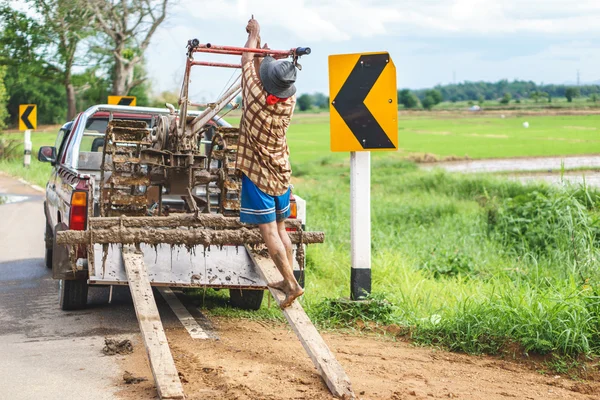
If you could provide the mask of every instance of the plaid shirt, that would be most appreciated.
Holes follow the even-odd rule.
[[[291,120],[295,104],[295,96],[291,97],[284,102],[268,105],[266,101],[268,94],[264,89],[255,69],[253,61],[247,61],[242,68],[242,85],[243,113],[240,125],[240,138],[237,152],[236,167],[242,172],[261,190],[268,195],[277,196],[284,194],[290,186],[291,168],[289,161],[289,150],[286,139],[286,132]]]

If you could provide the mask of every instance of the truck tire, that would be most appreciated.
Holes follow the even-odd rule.
[[[53,247],[53,233],[49,223],[46,220],[45,239],[45,264],[48,269],[52,269]]]
[[[88,287],[87,280],[66,280],[60,280],[60,299],[59,301],[61,309],[66,311],[83,309],[87,307]]]
[[[231,306],[237,308],[247,310],[256,310],[260,309],[263,300],[264,290],[231,289],[229,289],[230,297],[230,302]]]
[[[62,310],[76,310],[85,308],[87,306],[88,288],[87,278],[81,279],[60,279],[59,284],[59,305]],[[68,258],[68,253],[66,247],[56,244],[56,236],[58,232],[65,229],[58,223],[52,236],[52,253],[53,259],[52,263],[55,268],[59,268]]]

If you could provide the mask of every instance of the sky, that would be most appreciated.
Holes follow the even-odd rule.
[[[177,0],[169,9],[169,16],[156,32],[147,53],[147,66],[154,94],[181,87],[185,62],[185,45],[189,39],[198,38],[203,43],[237,46],[243,46],[247,38],[245,25],[252,14],[260,23],[262,41],[274,49],[287,49],[300,46],[311,46],[312,54],[301,59],[302,68],[297,78],[298,93],[328,92],[328,55],[388,50],[396,66],[398,87],[416,89],[462,81],[529,80],[539,83],[575,83],[579,71],[581,83],[600,81],[600,0],[301,0]],[[237,70],[196,67],[192,71],[191,99],[195,101],[214,101],[228,86],[229,79],[237,77]],[[209,57],[202,55],[195,59],[236,62],[234,56]]]

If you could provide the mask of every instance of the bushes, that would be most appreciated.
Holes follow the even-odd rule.
[[[568,190],[558,190],[545,194],[535,191],[504,200],[499,207],[488,209],[488,224],[492,237],[502,243],[508,250],[521,257],[531,254],[537,260],[549,265],[560,278],[569,278],[573,273],[581,284],[591,280],[597,281],[599,264],[597,260],[600,254],[597,249],[600,239],[600,225],[597,214],[592,211],[596,208],[597,194],[585,188],[574,193]]]

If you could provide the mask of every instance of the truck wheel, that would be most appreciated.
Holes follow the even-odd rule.
[[[53,246],[53,233],[51,228],[48,222],[46,220],[45,239],[45,264],[47,268],[52,269]]]
[[[86,279],[61,279],[59,282],[59,305],[62,310],[73,310],[82,309],[87,306],[88,284]],[[52,236],[52,262],[53,268],[62,271],[64,268],[63,264],[68,263],[68,252],[66,246],[61,246],[56,243],[56,234],[65,229],[59,224],[55,227],[55,232]]]
[[[235,289],[229,289],[230,297],[230,303],[233,307],[246,310],[259,310],[263,299],[264,290],[257,290]]]
[[[87,306],[88,288],[87,280],[64,280],[60,280],[60,308],[65,311],[83,309]]]

